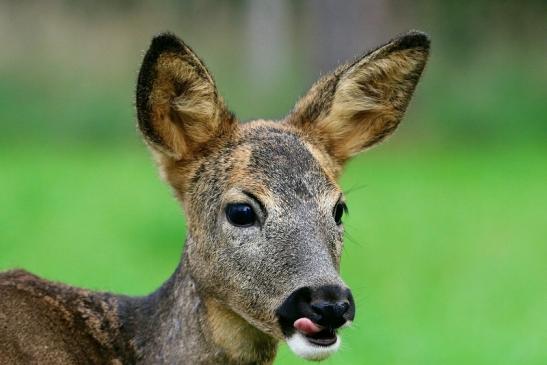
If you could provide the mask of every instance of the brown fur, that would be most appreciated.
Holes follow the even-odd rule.
[[[316,83],[283,122],[257,121],[241,125],[224,104],[207,69],[189,47],[173,35],[165,34],[155,38],[143,61],[137,85],[137,108],[139,127],[157,162],[161,173],[183,205],[188,223],[188,235],[182,260],[172,276],[150,296],[135,298],[74,288],[44,280],[23,271],[9,271],[0,275],[0,363],[35,364],[272,364],[278,343],[285,339],[276,310],[297,288],[326,286],[345,287],[339,273],[343,226],[333,220],[333,207],[344,198],[336,180],[348,158],[382,140],[397,127],[425,64],[430,41],[422,33],[410,32],[340,68]],[[225,206],[232,203],[246,203],[257,213],[257,223],[247,228],[235,227],[225,217]]]
[[[0,336],[0,364],[70,364],[83,363],[81,359],[87,359],[85,363],[119,363],[124,359],[129,361],[132,357],[123,358],[123,353],[132,353],[128,343],[120,333],[120,324],[117,312],[117,299],[107,294],[95,293],[82,289],[78,289],[47,281],[21,270],[6,272],[0,276]]]
[[[400,121],[427,60],[429,48],[428,43],[414,43],[400,39],[391,42],[349,64],[341,66],[333,73],[323,78],[314,85],[308,94],[299,101],[287,121],[301,128],[321,145],[325,146],[329,154],[341,165],[350,157],[379,142],[394,131]]]

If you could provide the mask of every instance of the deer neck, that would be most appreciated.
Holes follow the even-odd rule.
[[[133,310],[129,311],[127,325],[131,332],[138,359],[143,363],[222,364],[272,364],[277,350],[277,340],[259,331],[234,312],[212,297],[202,294],[187,270],[187,255],[184,254],[180,264],[170,278],[156,291],[147,297],[139,298],[133,305]]]

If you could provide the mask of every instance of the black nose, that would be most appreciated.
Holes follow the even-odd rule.
[[[344,316],[350,308],[349,300],[341,300],[333,302],[329,301],[319,300],[321,301],[312,302],[311,305],[312,310],[318,315],[317,323],[331,328],[337,328],[343,325],[347,320]]]
[[[277,310],[278,319],[285,334],[291,334],[294,330],[293,325],[296,320],[300,318],[305,317],[324,327],[332,329],[336,329],[343,325],[348,321],[353,320],[355,313],[355,307],[351,291],[347,288],[335,285],[313,287],[304,287],[297,290],[292,293]]]

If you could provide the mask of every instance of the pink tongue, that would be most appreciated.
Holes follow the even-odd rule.
[[[294,322],[293,326],[299,331],[305,334],[313,334],[321,331],[321,327],[320,327],[309,319],[304,317],[305,318],[300,318]]]

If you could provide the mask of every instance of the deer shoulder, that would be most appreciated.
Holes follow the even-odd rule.
[[[0,274],[0,364],[85,364],[89,363],[118,364],[127,363],[132,357],[131,352],[124,343],[120,331],[120,324],[118,312],[120,302],[124,298],[118,298],[110,294],[93,292],[45,280],[23,270],[13,270]]]

